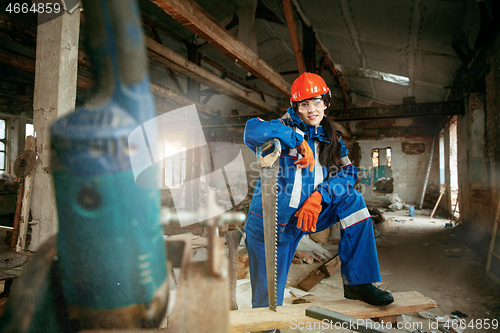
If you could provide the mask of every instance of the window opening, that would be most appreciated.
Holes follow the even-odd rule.
[[[384,148],[377,148],[372,150],[372,161],[373,169],[372,167],[373,177],[373,193],[393,193],[393,181],[391,168],[392,162],[392,151],[390,147]]]

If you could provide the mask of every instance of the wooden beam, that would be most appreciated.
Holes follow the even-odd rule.
[[[267,8],[268,7],[261,2],[263,1],[258,1],[256,10],[255,14],[255,18],[266,20],[266,21],[280,24],[284,24],[283,22],[274,12]]]
[[[153,2],[179,22],[184,25],[193,32],[208,42],[267,84],[282,94],[289,96],[291,85],[273,68],[259,57],[229,32],[207,13],[197,4],[193,1],[173,0],[150,0]]]
[[[342,73],[338,69],[337,70],[333,61],[330,57],[327,51],[317,37],[316,39],[316,48],[325,59],[325,65],[328,70],[335,78],[339,85],[341,89],[342,97],[345,110],[348,106],[348,100],[346,92],[350,92],[351,90],[347,83],[342,76]]]
[[[247,81],[236,74],[232,72],[227,70],[226,68],[207,57],[202,55],[201,60],[212,67],[226,74],[225,78],[229,79],[249,89],[253,90],[257,93],[262,95],[263,93],[267,96],[277,100],[277,97],[261,89],[254,84]]]
[[[187,60],[183,57],[163,46],[147,36],[144,36],[146,46],[148,50],[148,54],[150,58],[172,69],[177,72],[196,80],[210,88],[235,99],[258,110],[266,112],[274,112],[274,107],[267,103],[222,79],[208,71]]]
[[[198,112],[203,115],[208,117],[217,115],[219,112],[215,109],[201,103],[192,100],[183,96],[172,90],[165,87],[159,85],[151,81],[150,85],[152,94],[155,98],[156,103],[157,113],[161,114],[166,112],[171,111],[184,106],[195,104]]]
[[[298,69],[300,74],[304,73],[306,70],[306,68],[298,35],[297,29],[294,18],[294,10],[292,5],[291,0],[282,0],[282,3],[286,20],[291,41]]]
[[[4,64],[23,71],[29,72],[35,74],[35,59],[30,58],[4,48],[0,48],[0,63]],[[80,74],[77,77],[77,88],[87,89],[87,90],[91,88],[92,83],[91,79]]]
[[[433,300],[415,291],[408,292],[392,293],[395,299],[394,303],[383,307],[372,306],[358,300],[357,301],[346,299],[333,300],[325,302],[316,302],[286,306],[278,306],[276,312],[266,308],[257,308],[251,309],[230,311],[230,317],[231,333],[262,331],[272,329],[291,328],[291,323],[300,323],[305,326],[308,323],[321,322],[305,315],[305,310],[313,305],[333,311],[362,319],[381,317],[402,314],[419,312],[437,307],[437,303]]]
[[[316,68],[316,53],[315,42],[316,38],[315,36],[315,32],[312,26],[308,26],[304,23],[302,23],[302,27],[303,41],[302,45],[304,62],[306,70],[307,71],[315,74]]]
[[[152,93],[156,99],[158,112],[163,113],[187,105],[196,104],[197,109],[202,115],[209,116],[216,115],[218,114],[218,110],[189,99],[167,88],[161,86],[153,82],[150,83]],[[20,70],[32,73],[35,73],[35,59],[28,58],[6,49],[0,47],[0,63],[2,63]],[[0,102],[3,101],[0,105],[19,105],[20,107],[19,112],[27,110],[25,108],[32,110],[32,99],[25,101],[18,99],[9,99],[5,97],[0,97]],[[87,90],[91,89],[92,85],[92,79],[82,75],[78,75],[77,80],[77,87]],[[29,112],[30,116],[33,111]],[[165,102],[169,103],[167,106]]]
[[[170,29],[150,18],[145,15],[142,15],[141,18],[143,23],[148,26],[152,27],[161,32],[169,36],[173,39],[187,46],[191,43],[190,42]]]
[[[179,93],[184,93],[183,89],[181,85],[175,72],[169,68],[165,66],[165,68],[171,80]],[[149,30],[154,40],[162,45],[163,45],[161,38],[159,35],[155,26],[151,24],[152,25],[148,25]]]
[[[333,119],[337,121],[369,120],[370,119],[397,118],[419,117],[432,116],[444,116],[461,115],[465,114],[464,105],[463,101],[448,101],[446,102],[422,103],[418,104],[396,105],[380,107],[372,107],[334,110]]]

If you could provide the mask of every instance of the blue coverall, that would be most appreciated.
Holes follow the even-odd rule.
[[[322,194],[322,210],[318,218],[316,228],[318,232],[327,228],[340,221],[341,225],[341,240],[339,244],[339,257],[341,261],[341,272],[344,284],[351,285],[370,283],[381,281],[380,272],[371,218],[361,193],[353,188],[358,176],[357,168],[350,163],[347,157],[347,150],[341,140],[343,166],[339,173],[327,179],[328,169],[319,163],[318,150],[318,142],[330,142],[323,128],[310,126],[303,122],[291,106],[285,116],[291,122],[285,125],[278,119],[266,121],[257,118],[251,119],[245,125],[244,142],[252,151],[269,139],[276,138],[280,141],[282,148],[279,164],[278,185],[278,211],[277,282],[277,305],[282,305],[288,272],[298,244],[303,235],[310,233],[296,227],[297,218],[293,216],[315,189]],[[246,245],[249,257],[253,307],[269,307],[268,300],[262,210],[262,199],[259,179],[256,184],[244,229],[246,233]],[[294,163],[301,157],[296,149],[305,137],[315,156],[315,167],[311,173],[308,167],[300,169]]]

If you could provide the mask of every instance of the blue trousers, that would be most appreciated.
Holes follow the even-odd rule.
[[[347,226],[341,230],[341,240],[339,244],[339,257],[341,261],[341,273],[344,284],[354,285],[377,282],[381,281],[380,271],[371,217],[368,217]],[[247,234],[246,241],[246,246],[249,257],[249,263],[252,291],[252,307],[269,307],[268,299],[264,241]],[[300,240],[306,232],[296,228],[296,218],[292,217],[284,232],[288,235],[286,243],[278,243],[277,250],[277,306],[282,305],[288,272],[297,247]],[[342,220],[347,220],[355,214],[351,213],[367,207],[360,193],[347,197],[342,205],[324,207],[318,218],[317,231],[323,230]]]

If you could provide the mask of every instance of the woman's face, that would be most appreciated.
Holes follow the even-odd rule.
[[[307,100],[299,101],[297,107],[299,116],[305,123],[311,126],[318,126],[324,117],[324,113],[327,107],[322,99],[321,95],[317,96]]]

